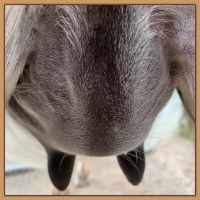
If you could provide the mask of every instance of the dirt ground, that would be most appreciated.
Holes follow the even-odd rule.
[[[85,177],[79,175],[81,166],[79,161],[76,163],[74,172],[69,186],[65,192],[58,192],[51,183],[46,169],[42,170],[34,170],[26,172],[6,175],[5,182],[5,193],[8,195],[50,195],[54,194],[75,195],[195,195],[195,151],[194,142],[179,136],[174,136],[164,140],[152,151],[146,152],[146,167],[144,177],[141,183],[137,186],[132,186],[126,179],[119,167],[115,157],[94,158],[88,157],[79,157],[78,159],[84,161],[85,171]]]

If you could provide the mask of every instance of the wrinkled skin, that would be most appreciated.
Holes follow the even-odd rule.
[[[33,28],[32,32],[34,39],[23,72],[19,78],[14,94],[10,99],[9,106],[15,113],[19,115],[23,122],[47,150],[49,161],[49,170],[52,181],[61,191],[68,185],[71,175],[75,155],[102,156],[118,155],[119,164],[130,182],[137,184],[141,181],[141,177],[136,170],[131,173],[131,168],[125,159],[120,155],[131,151],[133,155],[139,149],[143,152],[142,144],[159,112],[166,104],[175,88],[178,89],[186,109],[193,119],[194,117],[194,94],[191,81],[194,77],[194,27],[194,7],[182,8],[185,13],[188,9],[191,16],[178,21],[166,23],[167,37],[161,37],[160,33],[156,35],[157,27],[148,26],[149,21],[145,22],[145,13],[148,13],[149,6],[80,6],[76,9],[72,7],[69,12],[73,12],[73,18],[61,8],[56,10],[54,6],[45,6],[38,18],[37,24]],[[132,157],[132,161],[140,170],[143,175],[144,163],[138,162]],[[61,175],[54,170],[61,164]],[[27,108],[31,109],[35,115],[31,115]],[[190,78],[186,77],[189,70]],[[145,159],[141,152],[140,158]],[[188,26],[187,31],[182,27]],[[143,15],[143,22],[139,21]],[[23,103],[19,104],[19,98]],[[63,15],[64,21],[60,20]]]

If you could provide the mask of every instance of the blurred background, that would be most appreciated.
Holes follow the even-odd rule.
[[[60,192],[54,188],[49,178],[47,168],[47,161],[46,154],[43,148],[34,138],[30,139],[25,130],[14,122],[10,116],[6,113],[5,142],[5,194],[8,195],[195,195],[195,130],[191,123],[184,113],[182,104],[176,91],[175,91],[167,105],[161,112],[157,118],[149,135],[145,142],[146,160],[146,168],[142,182],[137,186],[132,186],[127,180],[118,165],[116,157],[105,157],[99,158],[78,156],[75,165],[72,177],[71,182],[66,191]]]

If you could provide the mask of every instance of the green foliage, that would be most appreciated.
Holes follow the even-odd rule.
[[[187,117],[183,117],[180,122],[180,124],[178,130],[178,135],[182,136],[182,137],[192,140],[194,135],[191,133],[193,132],[192,129],[189,119]]]

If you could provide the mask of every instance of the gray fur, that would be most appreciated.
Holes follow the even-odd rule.
[[[194,120],[195,116],[195,6],[149,6],[145,5],[113,6],[68,6],[64,5],[58,6],[12,6],[6,9],[6,101],[9,110],[18,122],[22,123],[47,149],[55,149],[66,153],[97,156],[103,156],[120,154],[138,147],[145,139],[157,115],[170,98],[174,89],[178,89],[186,109]],[[14,15],[17,22],[12,23]]]

